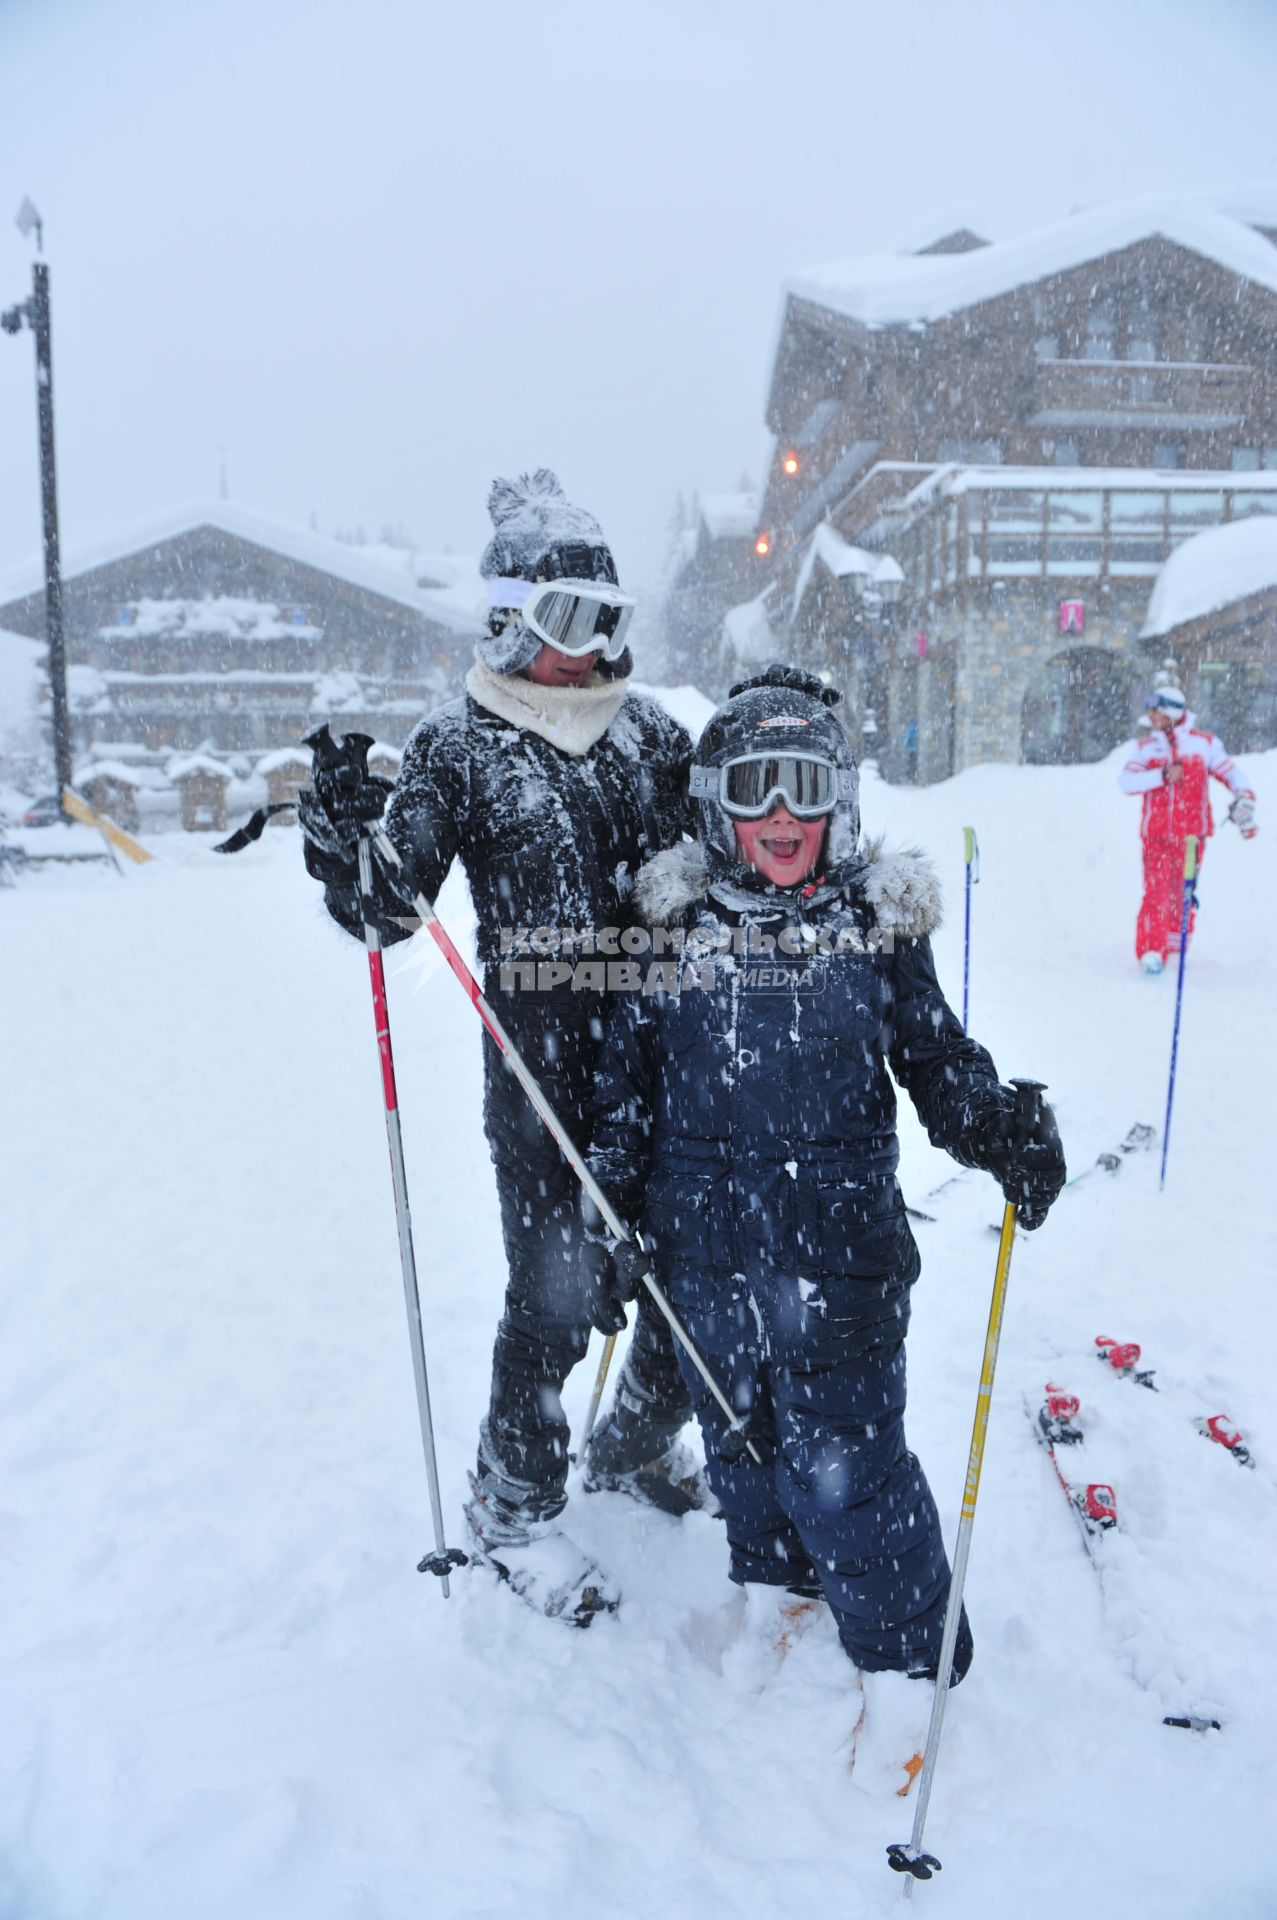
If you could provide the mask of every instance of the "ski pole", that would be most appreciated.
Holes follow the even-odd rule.
[[[965,896],[963,1010],[962,1024],[964,1032],[968,1031],[968,1019],[972,886],[979,881],[979,853],[977,836],[973,828],[964,826]]]
[[[380,932],[374,920],[371,858],[367,836],[361,835],[358,844],[360,891],[382,1079],[399,1244],[410,1341],[436,1548],[422,1559],[417,1569],[440,1577],[443,1597],[450,1597],[449,1573],[452,1567],[466,1564],[466,1554],[446,1545],[424,1345],[419,1293],[392,1051]]]
[[[897,1843],[887,1849],[890,1867],[905,1875],[904,1896],[911,1899],[914,1879],[930,1879],[941,1863],[921,1847],[949,1689],[990,1412],[992,1394],[1017,1218],[1015,1203],[1005,1204],[961,1513],[923,1767],[921,1771],[912,1836],[908,1845]],[[1012,1119],[1013,1136],[1018,1144],[1030,1138],[1039,1123],[1043,1083],[1025,1079],[1014,1079],[1015,1101]]]
[[[615,1239],[625,1241],[634,1238],[642,1251],[642,1243],[621,1221],[495,1013],[425,895],[414,891],[411,896],[415,909],[511,1070]],[[650,1269],[643,1276],[643,1283],[735,1433],[758,1465],[763,1464],[742,1420],[729,1403]],[[370,836],[386,866],[402,872],[404,866],[396,849],[380,826],[373,822]],[[602,1381],[595,1384],[601,1398]]]
[[[611,1365],[618,1336],[613,1333],[606,1336],[580,1439],[577,1446],[577,1459],[584,1469],[586,1451],[597,1417],[606,1381]]]
[[[1190,835],[1186,839],[1180,929],[1180,942],[1175,1013],[1159,1182],[1159,1192],[1164,1190],[1169,1149],[1170,1132],[1175,1085],[1180,1024],[1191,913],[1195,902],[1195,885],[1199,844],[1197,836]]]

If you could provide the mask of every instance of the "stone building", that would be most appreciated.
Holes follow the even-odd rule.
[[[358,547],[276,523],[225,501],[177,511],[68,552],[64,561],[64,618],[75,751],[103,756],[173,749],[255,754],[291,744],[325,717],[340,716],[341,725],[401,745],[417,719],[456,687],[483,615],[482,589],[472,562],[418,557],[400,549]],[[42,639],[45,621],[42,565],[37,561],[0,577],[0,627]]]
[[[1020,239],[988,243],[973,231],[943,237],[920,253],[855,260],[790,282],[766,411],[777,447],[759,513],[748,600],[765,606],[777,652],[808,662],[850,688],[853,712],[872,712],[888,778],[935,780],[978,760],[1093,760],[1126,737],[1161,645],[1144,633],[1151,589],[1166,559],[1192,535],[1277,511],[1277,207],[1146,201],[1092,210]],[[897,562],[899,591],[884,595],[867,573],[830,569],[831,534],[847,549]],[[1203,643],[1218,665],[1228,660],[1224,636]]]

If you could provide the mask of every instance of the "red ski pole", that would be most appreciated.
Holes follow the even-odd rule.
[[[374,915],[371,856],[367,836],[361,835],[358,845],[360,893],[379,1054],[406,1309],[436,1548],[422,1559],[417,1569],[440,1577],[443,1597],[450,1596],[449,1574],[452,1567],[466,1564],[466,1554],[446,1545],[421,1316],[421,1309],[410,1215],[385,984],[381,937]]]

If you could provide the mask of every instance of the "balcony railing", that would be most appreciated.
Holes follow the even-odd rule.
[[[1256,379],[1254,368],[1239,365],[1067,360],[1044,360],[1036,366],[1029,425],[1103,424],[1095,416],[1110,415],[1148,417],[1150,425],[1167,424],[1166,417],[1199,421],[1204,429],[1222,430],[1238,423],[1246,413]]]
[[[1009,486],[986,468],[977,476],[967,470],[946,478],[911,510],[906,506],[880,542],[901,561],[910,598],[922,600],[937,592],[985,579],[1152,578],[1175,547],[1196,533],[1259,513],[1277,515],[1277,473],[1247,475],[1245,487],[1231,484],[1238,476],[1205,472],[1159,488],[1154,474],[1132,475],[1130,484],[1101,486],[1063,485],[1041,469],[1041,484]]]

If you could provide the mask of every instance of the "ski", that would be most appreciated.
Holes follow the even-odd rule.
[[[1080,1404],[1078,1397],[1052,1384],[1045,1387],[1045,1399],[1038,1407],[1026,1400],[1026,1408],[1036,1436],[1046,1452],[1058,1482],[1078,1523],[1088,1555],[1096,1565],[1096,1544],[1104,1533],[1118,1524],[1116,1494],[1109,1483],[1070,1480],[1062,1465],[1058,1449],[1082,1446],[1084,1434],[1079,1424]]]
[[[1048,1382],[1044,1400],[1037,1404],[1026,1395],[1025,1407],[1037,1440],[1049,1457],[1056,1478],[1077,1521],[1087,1555],[1099,1579],[1102,1599],[1107,1599],[1104,1590],[1106,1569],[1104,1537],[1119,1527],[1117,1499],[1111,1483],[1070,1478],[1061,1462],[1060,1449],[1082,1448],[1086,1437],[1080,1421],[1081,1404],[1078,1396]],[[1164,1725],[1199,1732],[1222,1729],[1222,1723],[1215,1718],[1191,1713],[1162,1715]]]
[[[1108,1335],[1098,1335],[1094,1344],[1097,1356],[1112,1375],[1154,1392],[1162,1392],[1152,1368],[1141,1367],[1142,1349],[1137,1342],[1120,1342]],[[1196,1430],[1211,1443],[1219,1446],[1242,1467],[1252,1468],[1256,1464],[1240,1430],[1226,1414],[1205,1415],[1199,1412],[1191,1415]],[[1174,1398],[1182,1400],[1188,1397],[1189,1389],[1173,1389]]]

